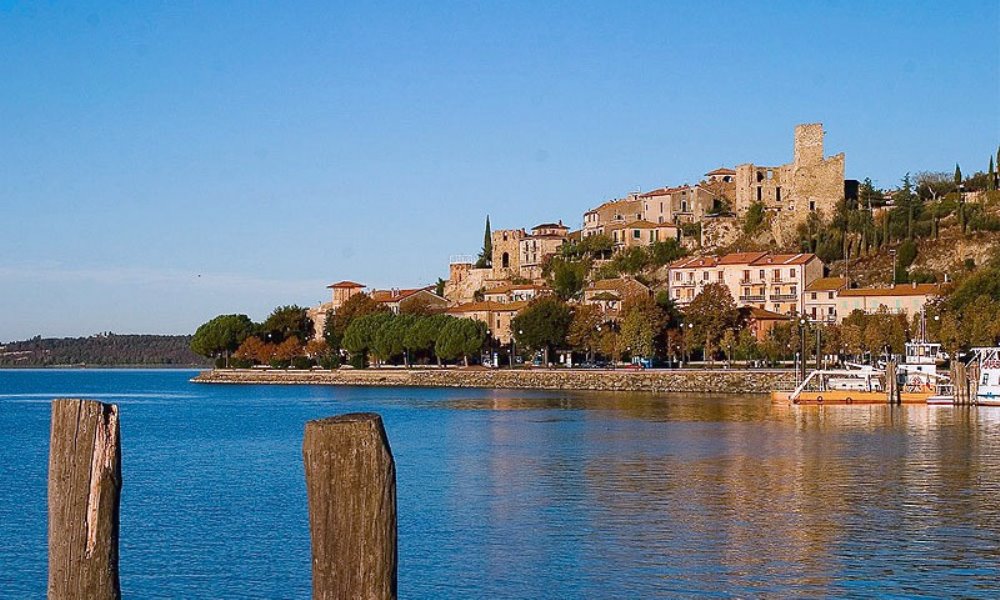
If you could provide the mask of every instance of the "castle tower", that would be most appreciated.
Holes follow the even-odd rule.
[[[527,235],[524,229],[516,230],[493,230],[492,235],[492,279],[507,279],[520,275],[519,242]]]
[[[823,150],[823,143],[824,133],[822,123],[814,123],[810,124],[800,124],[795,127],[794,138],[794,164],[796,168],[809,165],[815,165],[821,163],[824,157]]]

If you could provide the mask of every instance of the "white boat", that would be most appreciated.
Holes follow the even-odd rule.
[[[986,406],[1000,406],[1000,347],[972,348],[974,357],[972,362],[978,362],[979,373],[977,379],[976,404]]]

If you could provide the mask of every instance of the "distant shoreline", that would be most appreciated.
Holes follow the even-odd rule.
[[[794,384],[795,374],[792,370],[677,369],[632,371],[623,369],[609,370],[585,369],[491,369],[379,369],[320,371],[288,370],[218,369],[204,371],[190,381],[195,383],[222,384],[317,385],[384,387],[457,387],[514,389],[616,391],[665,393],[766,394],[775,389],[790,389]]]
[[[184,370],[201,371],[206,369],[206,365],[186,365],[125,364],[121,365],[0,365],[0,371],[5,371],[50,370],[54,371],[111,370]]]

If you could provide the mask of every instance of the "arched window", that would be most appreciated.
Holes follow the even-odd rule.
[[[502,267],[503,268],[509,268],[509,262],[510,264],[509,255],[506,251],[502,255],[502,261],[501,259]]]

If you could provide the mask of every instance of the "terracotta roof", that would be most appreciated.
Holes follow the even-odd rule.
[[[669,268],[688,268],[711,267],[716,267],[719,263],[715,256],[695,256],[682,258],[670,264]]]
[[[380,290],[372,290],[370,297],[376,302],[389,303],[398,302],[417,293],[430,290],[431,286],[427,287],[410,289]]]
[[[749,307],[744,307],[750,318],[758,321],[765,320],[790,320],[791,317],[754,306],[747,306]]]
[[[602,291],[598,293],[591,297],[591,300],[604,301],[615,301],[620,300],[619,296],[609,291]]]
[[[767,256],[767,252],[743,252],[741,253],[733,253],[724,255],[718,259],[718,264],[722,265],[755,264],[755,262]]]
[[[690,186],[684,185],[685,186],[664,187],[652,190],[648,192],[639,196],[645,198],[670,195],[676,192],[683,191],[690,189]]]
[[[840,290],[847,287],[848,283],[847,279],[842,277],[826,277],[815,280],[807,286],[805,291],[831,291]]]
[[[736,171],[729,168],[721,167],[716,169],[705,174],[706,176],[723,175],[735,175]]]
[[[532,228],[532,230],[545,229],[550,229],[555,228],[569,230],[569,227],[564,225],[560,222],[561,223],[544,223],[536,226]]]
[[[918,296],[923,295],[930,296],[939,294],[940,285],[933,283],[925,284],[899,284],[893,287],[883,288],[861,288],[841,290],[838,295],[842,297],[857,297],[898,296]]]
[[[481,301],[477,302],[471,302],[457,305],[446,310],[447,313],[488,312],[517,312],[529,304],[525,301],[518,301],[506,303],[491,301]]]
[[[355,282],[344,280],[346,281],[342,281],[328,285],[327,288],[333,288],[337,289],[344,288],[362,288],[367,287],[363,284],[360,284]]]
[[[805,264],[818,257],[814,254],[810,253],[788,254],[766,254],[752,263],[753,266],[776,265],[788,265]]]

